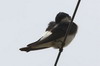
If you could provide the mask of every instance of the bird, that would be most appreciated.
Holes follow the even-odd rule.
[[[67,30],[69,25],[71,21],[71,16],[68,14],[64,12],[60,12],[56,15],[55,20],[56,21],[51,21],[48,25],[48,26],[45,31],[45,32],[42,36],[41,38],[36,41],[29,44],[25,47],[20,48],[19,50],[28,52],[31,51],[44,49],[52,47],[56,49],[60,49],[65,36],[66,30]],[[65,47],[70,44],[70,43],[74,38],[77,32],[78,28],[77,24],[76,24],[73,22],[69,33],[65,42],[64,48]]]

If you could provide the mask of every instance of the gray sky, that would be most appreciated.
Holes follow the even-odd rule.
[[[77,0],[0,0],[0,40],[0,66],[53,66],[57,56],[58,52],[58,50],[51,48],[38,51],[33,51],[28,53],[19,51],[19,48],[23,47],[30,43],[35,41],[40,38],[43,33],[45,30],[49,22],[54,20],[57,13],[60,12],[65,12],[71,15],[72,16]],[[75,18],[74,22],[78,24],[79,28],[78,32],[75,38],[71,43],[70,45],[65,48],[61,56],[59,61],[58,66],[100,66],[100,1],[98,0],[82,0],[78,11]]]

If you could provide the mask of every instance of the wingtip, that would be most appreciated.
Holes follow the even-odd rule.
[[[30,48],[28,47],[24,47],[19,49],[20,51],[24,51],[29,52],[30,50]]]

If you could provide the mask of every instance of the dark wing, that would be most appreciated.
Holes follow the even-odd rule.
[[[57,24],[53,21],[49,23],[47,28],[46,31],[49,31]]]
[[[48,28],[47,29],[51,30],[52,34],[46,38],[42,40],[39,40],[34,43],[29,44],[28,46],[38,45],[41,44],[46,43],[52,41],[53,41],[60,38],[64,36],[67,28],[68,28],[69,23],[65,22],[61,22],[60,25],[59,23],[57,27],[53,26],[52,29],[49,29],[49,27],[51,27],[51,26],[53,23],[51,25],[50,24]],[[56,28],[53,28],[54,27]]]
[[[60,22],[62,23],[58,24],[59,25],[51,30],[52,34],[43,40],[39,41],[39,44],[46,43],[51,41],[55,41],[57,39],[64,37],[65,34],[68,27],[69,23],[65,22]]]
[[[48,48],[47,46],[42,47],[38,47],[38,45],[42,45],[43,44],[51,41],[55,41],[56,39],[60,39],[58,38],[64,37],[65,34],[67,29],[68,29],[69,22],[62,22],[59,24],[57,24],[59,25],[55,27],[55,23],[53,21],[50,25],[49,23],[49,26],[46,30],[46,31],[51,30],[52,34],[46,38],[42,40],[41,39],[35,42],[28,45],[27,46],[27,47],[20,48],[21,51],[27,51],[28,52],[32,50],[37,50],[41,49]],[[77,29],[77,26],[74,22],[73,24],[69,34],[71,34],[76,33]],[[33,47],[37,47],[38,48],[33,48]],[[54,24],[54,26],[51,25]]]
[[[47,30],[51,30],[52,33],[51,35],[44,39],[43,40],[40,39],[40,40],[36,41],[35,43],[31,43],[31,44],[29,44],[28,46],[31,46],[31,45],[34,46],[35,45],[43,44],[48,42],[57,40],[56,40],[65,36],[66,30],[68,29],[69,22],[61,22],[60,24],[58,24],[58,26],[55,27],[55,25],[52,27],[52,29],[49,29],[49,27],[51,27],[51,25],[49,25],[49,27],[47,28]],[[72,27],[69,34],[72,34],[75,33],[77,31],[77,25],[75,23],[73,23]],[[52,23],[53,25],[54,23]],[[54,28],[55,27],[55,28]]]

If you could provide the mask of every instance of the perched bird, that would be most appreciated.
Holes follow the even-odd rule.
[[[68,28],[68,26],[71,21],[71,17],[67,14],[63,12],[60,12],[56,15],[55,20],[56,21],[51,21],[48,26],[44,34],[40,39],[35,42],[29,44],[25,47],[19,49],[22,51],[24,51],[28,52],[34,50],[38,50],[51,47],[58,48],[58,49],[61,48],[62,42],[64,39],[66,31]],[[78,26],[74,23],[73,23],[70,31],[65,42],[65,46],[66,46],[72,41],[75,36],[77,32]]]

